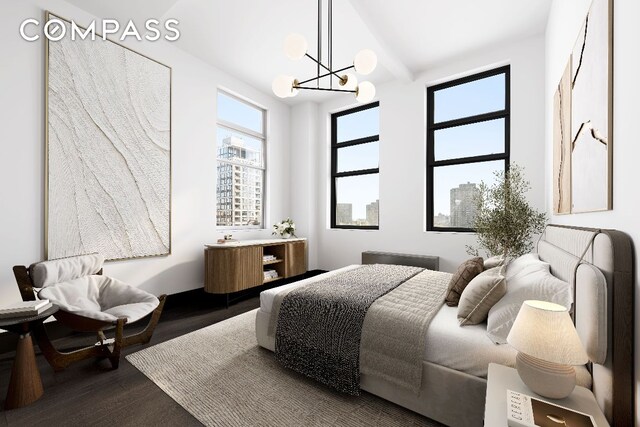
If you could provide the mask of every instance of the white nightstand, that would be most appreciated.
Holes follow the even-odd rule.
[[[499,364],[490,363],[488,371],[484,423],[485,427],[507,427],[507,408],[506,397],[508,389],[524,393],[542,400],[592,415],[598,427],[605,427],[610,426],[598,405],[592,392],[584,387],[577,386],[569,397],[557,400],[544,398],[531,391],[521,380],[516,370]]]

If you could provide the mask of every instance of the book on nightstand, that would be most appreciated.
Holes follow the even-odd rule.
[[[561,426],[582,427],[596,427],[594,419],[590,415],[557,405],[540,400],[522,393],[507,390],[507,423],[509,427],[557,427]]]
[[[48,300],[38,300],[36,301],[27,301],[15,303],[11,305],[3,307],[0,307],[0,319],[4,319],[22,317],[37,316],[51,307],[52,303]]]

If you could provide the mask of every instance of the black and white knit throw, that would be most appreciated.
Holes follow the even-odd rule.
[[[422,268],[392,265],[375,264],[362,266],[333,277],[303,286],[288,293],[282,301],[277,322],[275,350],[277,360],[283,365],[340,391],[353,395],[359,395],[360,387],[359,354],[362,328],[366,312],[373,302],[423,270]]]

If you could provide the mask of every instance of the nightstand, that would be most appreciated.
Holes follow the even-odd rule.
[[[544,398],[531,391],[521,380],[516,370],[499,364],[491,363],[488,370],[484,423],[485,427],[507,427],[507,404],[506,400],[507,390],[511,390],[524,393],[542,400],[592,415],[598,427],[606,427],[610,425],[599,407],[592,392],[584,387],[576,386],[573,392],[566,398],[557,400]]]

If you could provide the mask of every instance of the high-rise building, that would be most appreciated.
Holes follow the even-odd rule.
[[[378,225],[379,219],[379,200],[366,205],[366,225]]]
[[[467,184],[461,184],[456,188],[452,188],[450,191],[450,227],[472,228],[476,210],[475,197],[478,193],[479,189],[475,183],[468,182]]]
[[[262,210],[263,196],[262,191],[263,171],[255,166],[262,165],[260,152],[244,146],[244,141],[240,138],[232,136],[224,139],[218,150],[218,158],[229,161],[234,163],[218,162],[217,171],[217,225],[222,226],[257,225],[262,224]]]
[[[350,225],[353,223],[352,210],[352,203],[336,203],[336,225]]]
[[[451,225],[450,220],[450,216],[442,213],[438,213],[438,214],[434,216],[433,225],[436,227],[450,227]]]

